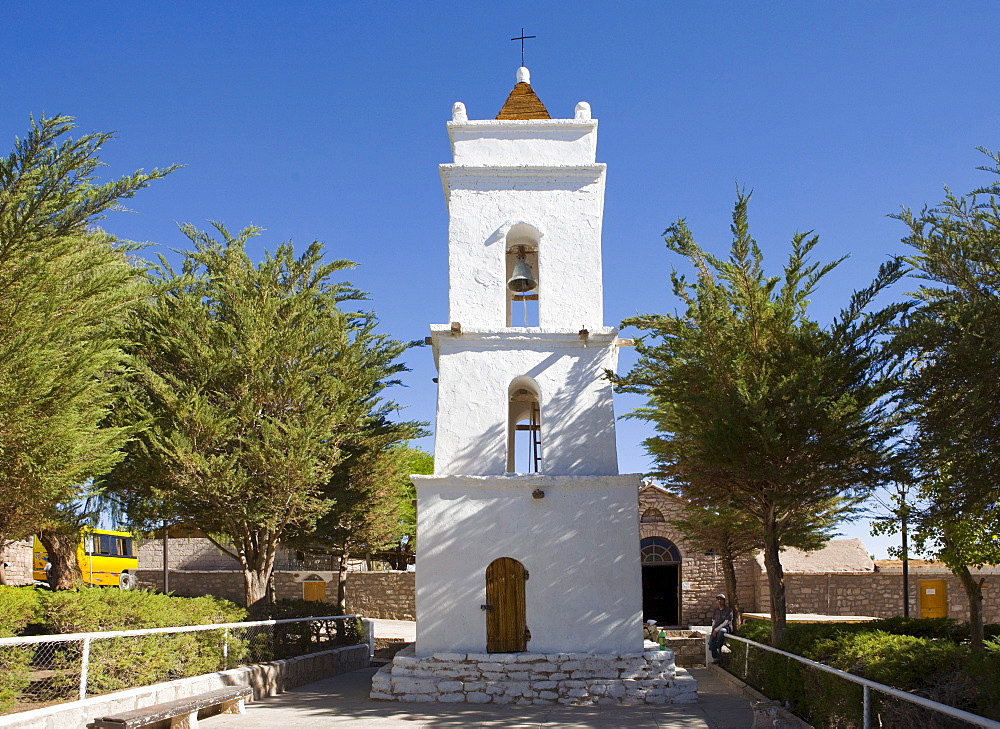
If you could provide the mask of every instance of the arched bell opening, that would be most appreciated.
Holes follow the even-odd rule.
[[[531,377],[523,376],[514,379],[508,389],[507,473],[536,473],[542,470],[541,422],[540,397],[537,385]]]
[[[528,223],[518,223],[512,226],[505,237],[506,325],[510,327],[539,327],[539,244],[542,234]]]
[[[640,540],[642,580],[643,620],[656,619],[658,627],[680,626],[682,618],[681,609],[682,565],[680,552],[674,543],[663,537],[653,536]]]

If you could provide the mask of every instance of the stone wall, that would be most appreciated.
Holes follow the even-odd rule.
[[[348,613],[354,613],[374,618],[402,620],[415,620],[415,572],[386,571],[384,572],[353,572],[347,574],[346,596]]]
[[[701,666],[706,665],[706,651],[705,634],[701,632],[682,631],[665,631],[668,649],[673,652],[676,666],[680,667]]]
[[[533,705],[656,704],[697,702],[697,682],[683,669],[676,669],[673,652],[656,650],[632,654],[598,655],[587,653],[538,654],[534,653],[438,653],[417,659],[411,646],[396,654],[392,663],[381,668],[373,677],[371,699],[406,702],[452,702]]]
[[[682,504],[680,500],[657,486],[645,486],[639,492],[639,512],[641,516],[652,508],[659,512],[665,521],[640,521],[640,538],[657,536],[670,540],[678,549],[681,555],[681,612],[680,621],[682,625],[699,625],[710,624],[716,604],[714,599],[715,595],[726,592],[722,563],[719,558],[700,550],[686,539],[682,533],[670,524],[670,520],[678,518]],[[737,582],[741,607],[744,611],[754,610],[757,604],[755,579],[758,571],[751,557],[737,563]]]
[[[415,620],[414,595],[414,572],[385,571],[381,572],[348,572],[346,587],[347,612],[373,618],[407,620]],[[210,595],[224,598],[240,604],[244,604],[244,588],[242,572],[234,570],[169,570],[169,589],[174,594],[188,597]],[[337,572],[304,572],[274,571],[275,595],[277,599],[303,599],[303,581],[321,577],[326,584],[326,602],[337,603]],[[139,572],[140,586],[162,591],[163,583],[162,570],[144,569]]]
[[[168,539],[168,549],[169,565],[171,569],[194,571],[239,569],[239,563],[214,545],[209,539],[202,537],[185,537]],[[163,539],[145,539],[138,543],[138,555],[140,566],[143,571],[161,569],[163,564]],[[286,564],[294,559],[294,551],[279,547],[276,557],[276,564]]]
[[[4,550],[0,551],[0,562],[4,562],[4,576],[8,585],[22,585],[33,584],[33,539],[10,543]]]
[[[169,591],[177,596],[192,597],[210,595],[243,604],[245,593],[242,572],[231,570],[218,570],[192,571],[171,569],[169,573]],[[163,570],[149,569],[139,569],[139,587],[163,591]]]
[[[206,538],[195,538],[168,539],[169,568],[199,571],[204,570],[231,570],[238,567],[238,563],[220,550]],[[140,565],[143,571],[163,568],[163,539],[145,539],[138,545],[138,556]]]
[[[866,573],[785,574],[787,612],[792,613],[817,613],[831,615],[866,615],[883,618],[903,615],[902,594],[902,575],[898,573]],[[950,573],[923,573],[910,576],[910,616],[920,617],[918,599],[919,581],[929,579],[946,580],[948,616],[960,621],[969,621],[968,602],[960,582]],[[989,623],[1000,623],[1000,575],[988,574],[984,591],[984,622]],[[761,574],[758,579],[759,593],[758,612],[769,612],[770,606],[766,574]]]

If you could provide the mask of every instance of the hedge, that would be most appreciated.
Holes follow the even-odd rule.
[[[210,597],[180,598],[139,590],[130,591],[89,587],[57,592],[35,587],[0,587],[0,635],[18,635],[31,624],[34,633],[71,633],[166,627],[242,621],[246,615],[245,609],[230,602]],[[96,640],[91,643],[88,685],[88,692],[98,693],[215,671],[221,669],[223,632],[214,630],[195,633]],[[20,646],[0,649],[0,712],[8,711],[30,686],[32,668],[50,676],[44,690],[46,699],[72,699],[78,690],[83,644],[67,642],[30,650]],[[242,642],[234,638],[231,648],[232,663],[247,653]]]
[[[33,587],[20,587],[0,586],[0,637],[11,637],[20,634],[29,623],[37,622],[40,598],[42,591]]]
[[[894,618],[866,623],[788,624],[778,648],[889,686],[994,719],[1000,719],[1000,682],[982,680],[984,676],[1000,676],[1000,639],[991,637],[984,655],[974,655],[966,641],[969,628],[949,619],[917,619]],[[747,665],[747,681],[772,698],[790,703],[793,711],[814,725],[834,727],[860,726],[862,687],[812,669],[795,661],[766,651],[752,650],[747,661],[745,644],[732,642],[729,665],[739,671]],[[884,727],[929,727],[949,725],[943,716],[876,693],[874,712]],[[764,622],[750,621],[739,632],[743,637],[769,645],[770,624]],[[989,635],[997,636],[999,626],[990,626]]]
[[[354,645],[365,639],[359,620],[338,621],[331,626],[294,623],[275,626],[210,630],[186,633],[96,639],[91,642],[87,693],[101,693],[207,673],[243,664],[268,661],[327,649],[331,645]],[[0,636],[19,635],[30,625],[34,633],[80,633],[239,622],[246,620],[246,609],[231,602],[211,597],[175,597],[147,591],[88,587],[58,592],[32,587],[0,587]],[[31,692],[31,671],[45,673],[44,700],[75,698],[79,688],[82,642],[46,645],[46,649],[0,648],[0,714]],[[277,601],[270,612],[275,619],[308,617],[341,614],[335,605],[310,601]]]

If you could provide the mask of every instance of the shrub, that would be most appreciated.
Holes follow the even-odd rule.
[[[344,614],[338,605],[334,604],[310,600],[294,599],[283,599],[274,602],[270,611],[272,619],[285,619],[322,616],[339,615]]]
[[[959,673],[971,654],[968,647],[951,642],[903,635],[893,635],[880,631],[849,633],[816,643],[812,650],[805,653],[806,657],[877,682],[907,691],[918,691],[926,686],[934,675]]]
[[[89,632],[179,626],[242,621],[247,610],[228,601],[212,597],[187,598],[170,596],[142,590],[119,590],[86,587],[81,589],[49,593],[42,603],[42,621],[55,633]]]
[[[950,618],[915,618],[893,617],[878,620],[870,623],[855,624],[861,629],[873,629],[897,635],[907,635],[920,638],[941,639],[953,640],[957,642],[969,636],[968,626]]]
[[[245,617],[245,609],[230,602],[212,597],[182,598],[140,590],[128,591],[86,587],[82,589],[49,593],[42,602],[42,620],[55,633],[109,631],[193,625],[242,621]],[[91,642],[87,693],[99,693],[211,672],[223,668],[223,630],[212,630],[189,633],[97,639]],[[56,658],[57,685],[68,690],[78,681],[81,647],[70,643]]]
[[[30,683],[30,665],[34,652],[34,646],[0,647],[0,713],[8,711],[23,693]],[[37,621],[39,603],[39,591],[33,587],[22,587],[0,586],[0,637],[10,637],[20,634],[28,624]]]
[[[8,637],[19,635],[29,623],[37,622],[39,607],[39,589],[32,587],[22,587],[0,586],[0,637]]]
[[[759,620],[747,620],[741,626],[737,634],[750,640],[767,645],[770,643],[770,622]]]
[[[0,647],[0,713],[8,711],[23,693],[30,683],[30,665],[33,654],[33,646],[24,647],[20,646],[10,646],[8,647]]]
[[[893,618],[867,623],[788,624],[779,648],[850,673],[991,718],[1000,718],[1000,684],[981,678],[1000,674],[1000,639],[988,639],[985,655],[974,655],[965,641],[969,628],[950,619]],[[752,649],[746,662],[744,645],[733,642],[731,666],[739,670],[748,666],[747,681],[769,696],[789,703],[795,712],[816,726],[856,726],[860,720],[861,687],[773,653]],[[883,727],[937,727],[941,716],[902,701],[878,695],[875,708]],[[755,621],[746,623],[740,632],[743,637],[766,645],[769,641],[769,624]]]
[[[332,635],[328,624],[302,622],[297,623],[274,625],[272,655],[277,658],[289,657],[326,649],[333,645],[355,645],[364,641],[364,632],[359,619],[334,621]],[[296,600],[278,600],[272,607],[272,614],[275,619],[284,619],[341,615],[341,609],[335,605],[316,601]],[[251,650],[256,655],[260,655],[261,648],[259,644]]]

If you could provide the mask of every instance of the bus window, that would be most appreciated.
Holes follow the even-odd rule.
[[[100,554],[105,555],[111,555],[115,554],[114,547],[114,537],[107,535],[100,535]]]
[[[131,556],[131,540],[123,537],[115,537],[115,554],[119,556]]]

